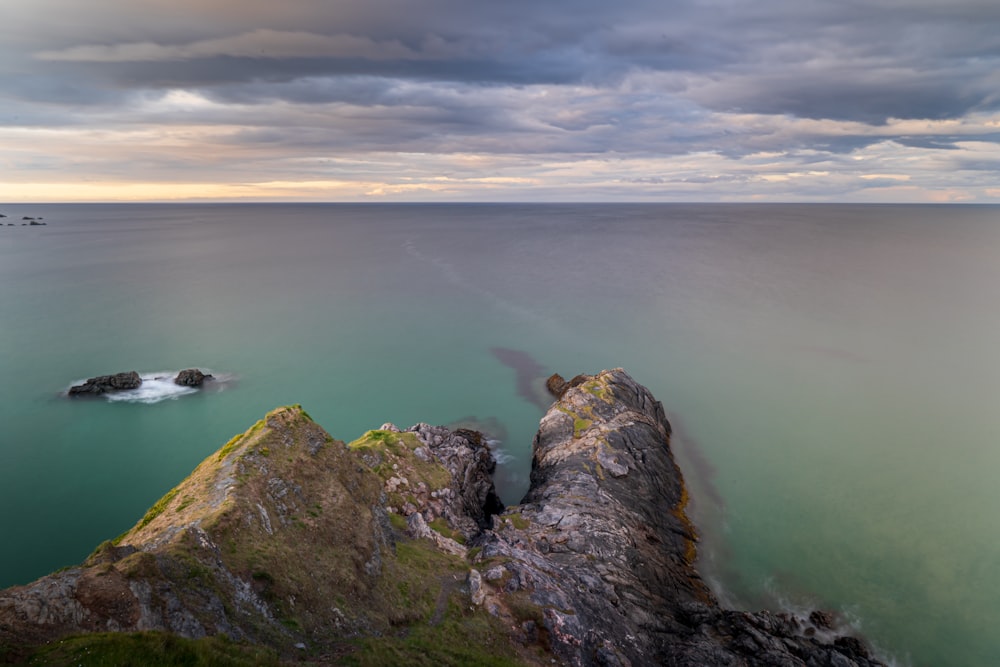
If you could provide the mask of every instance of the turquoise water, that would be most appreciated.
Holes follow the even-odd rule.
[[[0,206],[14,223],[24,215],[43,216],[47,227],[0,227],[0,492],[5,546],[0,552],[0,587],[24,582],[85,557],[100,541],[123,532],[200,461],[276,405],[300,403],[335,436],[348,441],[386,421],[448,423],[472,417],[494,424],[507,460],[497,477],[505,501],[516,502],[527,485],[531,441],[542,408],[518,393],[517,375],[495,348],[521,351],[546,371],[572,375],[622,365],[662,400],[676,428],[675,447],[692,489],[704,568],[724,596],[759,606],[822,606],[837,610],[902,665],[970,665],[1000,664],[1000,553],[999,486],[1000,311],[994,303],[1000,281],[1000,207],[760,205],[194,205]],[[217,388],[154,403],[67,400],[59,393],[85,377],[124,370],[171,371],[193,366],[209,368],[225,379]]]

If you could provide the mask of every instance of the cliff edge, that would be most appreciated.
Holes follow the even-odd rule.
[[[403,431],[389,423],[348,444],[334,439],[297,406],[277,409],[205,460],[125,534],[102,545],[82,564],[0,592],[0,661],[69,664],[117,647],[122,637],[134,638],[133,657],[144,638],[166,636],[195,643],[227,638],[222,650],[242,657],[249,646],[265,648],[252,656],[255,663],[406,664],[418,656],[428,664],[701,665],[798,665],[843,667],[881,665],[855,637],[834,637],[822,613],[806,619],[780,613],[728,611],[721,606],[695,569],[696,533],[685,512],[686,489],[669,447],[670,427],[660,403],[620,369],[574,378],[543,417],[535,441],[530,489],[520,505],[504,509],[492,485],[493,457],[480,433],[419,424]]]
[[[549,382],[550,389],[561,395],[545,415],[535,438],[530,489],[521,504],[502,513],[482,538],[481,561],[502,563],[485,572],[496,584],[485,598],[489,604],[526,607],[535,615],[519,626],[526,637],[541,637],[563,665],[663,665],[691,667],[710,665],[853,666],[881,665],[858,638],[834,636],[824,612],[805,618],[764,611],[753,613],[724,609],[695,570],[696,530],[686,514],[687,492],[669,446],[671,430],[661,403],[620,368],[590,376],[578,376],[568,383]]]

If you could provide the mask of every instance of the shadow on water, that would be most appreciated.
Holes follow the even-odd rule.
[[[736,564],[736,558],[726,534],[727,510],[725,501],[716,485],[716,469],[705,453],[705,449],[684,425],[682,420],[674,415],[669,415],[672,431],[671,446],[684,476],[690,497],[688,512],[699,533],[698,556],[698,569],[724,606],[732,608],[767,609],[793,613],[805,617],[814,609],[829,607],[822,600],[809,592],[809,587],[797,579],[792,571],[772,571],[767,581],[758,584],[746,581]],[[856,619],[837,617],[836,622],[839,632],[854,632]]]
[[[500,363],[514,370],[517,394],[543,411],[548,409],[552,401],[545,388],[545,380],[551,373],[527,352],[503,347],[492,347],[490,352]]]
[[[723,589],[723,581],[731,581],[734,574],[732,563],[734,557],[725,534],[726,504],[716,484],[717,470],[705,453],[705,449],[685,426],[681,418],[672,414],[667,416],[671,426],[671,447],[684,477],[690,498],[687,510],[699,533],[698,557],[700,571],[719,596],[725,600],[730,594]]]
[[[717,508],[724,509],[725,503],[715,484],[716,469],[708,458],[694,436],[684,426],[680,418],[671,414],[668,418],[671,426],[671,444],[674,450],[683,460],[688,465],[684,466],[683,474],[692,481],[698,496],[692,500],[697,501],[704,499]]]

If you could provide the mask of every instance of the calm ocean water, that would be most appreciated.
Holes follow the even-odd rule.
[[[622,365],[663,401],[675,427],[675,448],[693,492],[705,570],[725,596],[757,606],[833,608],[902,665],[1000,665],[1000,483],[1000,307],[1000,207],[822,205],[7,205],[0,235],[0,491],[4,547],[0,551],[0,586],[18,584],[81,560],[101,541],[128,529],[154,501],[227,440],[277,405],[300,403],[336,437],[349,440],[387,421],[449,423],[473,417],[494,430],[506,459],[497,479],[506,501],[515,503],[527,486],[531,439],[543,410],[526,395],[532,375],[559,372],[566,376]],[[227,380],[216,388],[160,401],[71,401],[59,395],[75,380],[122,370],[159,373],[193,366],[211,369]],[[42,216],[48,226],[21,227],[22,215]]]

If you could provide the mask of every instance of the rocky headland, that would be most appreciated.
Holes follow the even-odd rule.
[[[0,660],[75,665],[82,657],[114,652],[127,640],[133,658],[155,643],[155,655],[207,646],[241,663],[392,664],[576,665],[759,665],[848,667],[882,665],[858,638],[835,635],[830,616],[738,611],[722,606],[696,570],[696,531],[685,511],[688,495],[670,449],[670,427],[660,402],[619,368],[565,382],[555,377],[548,385],[559,396],[544,415],[535,439],[530,489],[518,506],[504,508],[492,485],[494,459],[481,433],[420,424],[403,430],[389,423],[348,444],[333,438],[296,405],[276,410],[212,454],[126,533],[99,546],[84,563],[0,593]]]

